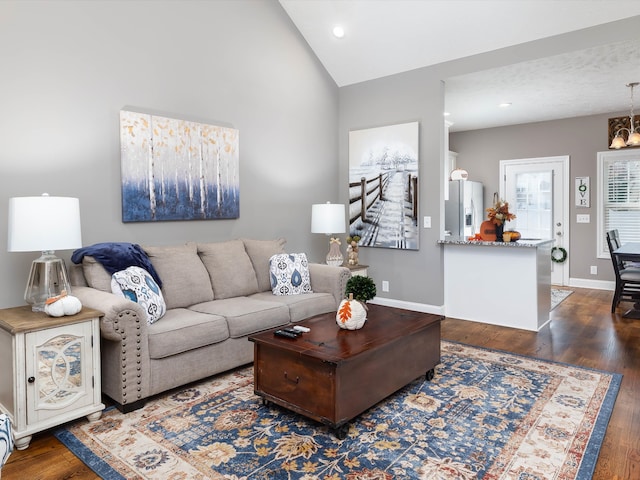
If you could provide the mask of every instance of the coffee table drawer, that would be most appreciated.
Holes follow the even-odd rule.
[[[302,356],[298,353],[285,351],[264,345],[256,345],[254,365],[255,385],[255,392],[269,400],[320,421],[331,421],[334,417],[334,384],[335,366],[327,362]]]

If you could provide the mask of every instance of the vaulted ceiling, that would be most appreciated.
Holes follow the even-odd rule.
[[[580,30],[640,15],[640,1],[635,0],[470,0],[279,0],[283,7],[338,86],[344,86]],[[629,110],[630,101],[627,83],[640,80],[640,34],[635,38],[577,49],[569,52],[445,79],[446,84],[445,107],[453,124],[452,131],[459,131]],[[345,34],[340,40],[331,34],[335,24],[343,27]],[[636,89],[636,103],[640,111],[640,89]],[[509,108],[498,108],[500,103],[511,103]]]

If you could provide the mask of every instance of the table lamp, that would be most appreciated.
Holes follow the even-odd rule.
[[[341,233],[345,233],[345,206],[341,204],[332,204],[328,202],[324,204],[316,204],[312,205],[312,218],[311,233],[322,233],[330,236],[329,251],[326,257],[326,264],[334,266],[339,266],[343,264],[344,259],[340,249],[340,242],[338,238],[332,238],[331,234]]]
[[[64,261],[53,254],[55,250],[75,249],[82,246],[81,235],[79,200],[75,198],[50,196],[46,193],[41,196],[10,198],[8,220],[8,252],[19,252],[41,251],[42,255],[33,261],[24,296],[26,302],[32,305],[32,311],[43,311],[46,299],[59,295],[65,290],[70,294],[71,289]]]

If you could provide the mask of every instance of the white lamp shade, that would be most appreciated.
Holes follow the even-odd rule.
[[[78,198],[62,197],[53,197],[45,194],[41,196],[10,198],[9,203],[8,226],[8,252],[49,251],[74,249],[82,246],[79,202]]]
[[[342,204],[335,204],[327,203],[325,204],[316,204],[312,205],[312,219],[311,232],[316,233],[333,234],[345,232],[345,206]]]
[[[450,176],[450,180],[454,181],[457,180],[467,180],[468,178],[468,172],[465,170],[460,168],[456,168],[451,172]]]

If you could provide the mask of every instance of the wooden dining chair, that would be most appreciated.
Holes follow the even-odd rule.
[[[606,233],[607,242],[613,265],[615,276],[615,289],[612,304],[612,313],[614,313],[618,305],[621,301],[640,302],[640,268],[628,266],[617,256],[613,252],[621,246],[617,230],[611,230]]]

